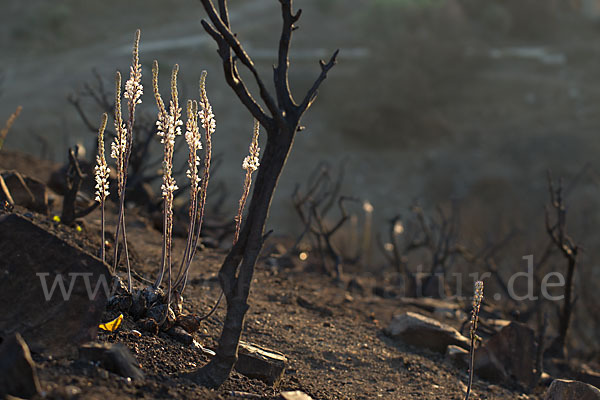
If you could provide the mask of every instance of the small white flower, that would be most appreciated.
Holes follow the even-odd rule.
[[[473,306],[472,310],[471,321],[471,327],[470,331],[471,335],[474,335],[477,325],[480,308],[483,298],[483,292],[484,286],[483,281],[476,281],[474,285],[474,293],[472,305]]]
[[[212,109],[211,105],[207,103],[200,102],[202,108],[199,112],[199,117],[202,125],[206,131],[210,134],[214,133],[216,128],[216,123]]]
[[[258,156],[254,156],[250,155],[252,156],[246,156],[243,161],[242,165],[242,169],[247,170],[251,172],[256,171],[260,165]]]
[[[109,177],[110,169],[107,165],[104,153],[104,141],[103,137],[105,124],[106,124],[106,114],[104,114],[104,121],[98,136],[98,154],[96,158],[97,163],[94,169],[95,171],[95,176],[96,186],[95,197],[96,201],[100,202],[104,201],[109,194]]]
[[[125,85],[125,90],[124,97],[130,100],[135,104],[140,104],[143,93],[143,86],[141,83],[141,75],[142,77],[141,69],[141,65],[139,63],[134,66],[130,66],[130,77],[127,81]]]
[[[483,281],[476,281],[474,285],[474,289],[473,308],[474,308],[480,309],[479,308],[483,299],[483,292],[484,286]]]
[[[111,157],[114,159],[119,159],[119,153],[120,155],[119,147],[116,141],[115,141],[111,143]]]
[[[249,148],[249,155],[244,158],[242,165],[242,169],[252,172],[257,170],[260,165],[259,161],[259,157],[260,149],[258,146],[258,140],[260,124],[255,120],[253,136]]]

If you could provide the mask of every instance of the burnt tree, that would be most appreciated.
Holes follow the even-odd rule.
[[[227,311],[216,355],[207,365],[187,376],[196,382],[211,387],[218,387],[228,378],[237,358],[237,351],[245,315],[249,307],[247,301],[255,265],[264,241],[265,225],[274,192],[292,146],[302,116],[315,100],[320,85],[327,76],[328,71],[335,65],[338,51],[335,51],[328,62],[320,61],[321,72],[302,100],[298,103],[293,99],[288,80],[290,41],[301,11],[293,12],[292,0],[280,0],[283,24],[279,42],[278,60],[273,72],[275,98],[267,89],[253,62],[230,27],[227,0],[217,0],[217,9],[212,0],[201,0],[210,21],[202,20],[203,27],[218,45],[218,53],[221,58],[226,81],[243,104],[260,123],[267,133],[267,141],[258,172],[246,219],[241,229],[240,237],[225,259],[219,272],[219,280],[227,302]],[[265,111],[252,95],[239,73],[238,67],[240,63],[250,71],[259,89],[260,98],[266,107]]]
[[[566,226],[566,218],[567,212],[564,200],[562,182],[559,180],[558,188],[555,188],[550,171],[548,171],[548,186],[550,194],[550,207],[546,207],[545,214],[546,230],[555,246],[560,250],[567,262],[567,271],[566,282],[564,292],[564,301],[563,306],[559,313],[559,319],[558,336],[551,345],[549,350],[551,355],[559,356],[564,358],[566,355],[566,340],[572,314],[574,302],[573,296],[574,276],[578,260],[578,256],[581,249],[567,233]],[[550,215],[552,208],[555,212],[555,221],[552,223]]]

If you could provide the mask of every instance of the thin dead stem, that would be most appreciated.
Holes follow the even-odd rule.
[[[22,110],[22,106],[18,106],[15,111],[7,120],[4,127],[0,130],[0,149],[2,149],[5,140],[8,134],[14,123],[20,114]]]

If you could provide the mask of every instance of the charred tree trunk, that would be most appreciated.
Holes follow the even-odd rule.
[[[566,284],[565,283],[564,301],[559,322],[559,334],[554,345],[553,351],[554,350],[564,357],[566,354],[566,340],[571,318],[573,302],[572,298],[573,280],[576,264],[576,258],[573,257],[568,259],[568,266]]]
[[[237,351],[246,313],[249,307],[247,301],[252,281],[255,264],[263,245],[265,226],[274,192],[293,143],[302,116],[315,100],[319,86],[327,76],[328,71],[336,64],[337,50],[327,63],[320,61],[321,72],[308,92],[300,103],[296,103],[291,93],[288,81],[289,59],[288,55],[292,33],[295,29],[294,25],[300,17],[302,11],[292,12],[292,0],[280,0],[283,22],[278,51],[278,63],[274,70],[275,98],[270,94],[256,69],[252,60],[230,28],[227,1],[218,0],[218,11],[212,0],[200,0],[211,22],[202,21],[203,27],[218,45],[218,53],[221,58],[226,81],[243,104],[267,131],[267,143],[261,161],[246,219],[242,226],[239,238],[224,261],[219,273],[219,278],[227,303],[227,312],[216,355],[207,365],[187,376],[198,383],[212,387],[220,386],[228,377],[237,359]],[[255,101],[237,69],[238,63],[250,71],[259,89],[259,94],[266,107],[267,112]]]
[[[293,140],[293,134],[286,129],[277,133],[277,140],[269,140],[266,146],[254,188],[247,219],[240,234],[240,238],[227,257],[219,272],[219,279],[227,301],[227,312],[216,355],[207,365],[193,374],[191,379],[210,387],[218,386],[227,379],[237,359],[237,349],[243,327],[245,315],[249,307],[247,301],[252,280],[256,261],[262,248],[265,227],[271,202],[278,180],[290,151]],[[239,267],[239,275],[235,276]]]
[[[61,222],[66,225],[71,225],[77,219],[85,216],[95,210],[100,203],[96,202],[82,210],[76,210],[76,200],[84,178],[86,178],[80,167],[77,152],[77,147],[73,148],[69,148],[68,152],[69,164],[66,173],[66,190],[64,196],[61,217]]]

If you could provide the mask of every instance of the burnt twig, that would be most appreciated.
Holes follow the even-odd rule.
[[[75,149],[71,148],[68,151],[69,165],[66,172],[66,191],[64,197],[61,218],[62,224],[71,225],[77,218],[82,218],[97,208],[99,204],[96,202],[82,210],[76,211],[76,203],[77,195],[81,187],[83,180],[86,176],[81,170],[77,156],[78,150],[76,146]]]
[[[573,300],[573,284],[574,274],[578,259],[578,255],[580,248],[567,233],[566,224],[566,207],[564,203],[562,183],[560,179],[556,188],[549,170],[548,175],[548,186],[550,197],[550,207],[546,207],[545,214],[546,230],[552,242],[560,250],[567,262],[567,273],[564,297],[564,301],[559,321],[559,335],[553,345],[553,350],[558,354],[564,356],[566,340],[567,335],[572,312]],[[552,209],[555,214],[554,221],[550,215]]]

